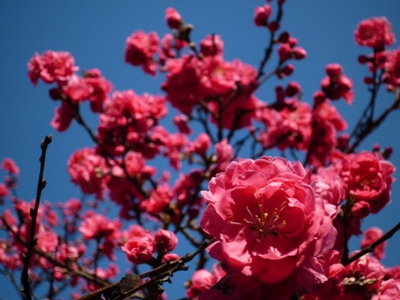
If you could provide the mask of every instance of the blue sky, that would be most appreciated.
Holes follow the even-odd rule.
[[[197,43],[208,34],[215,33],[221,36],[225,45],[224,56],[226,60],[239,59],[258,68],[269,36],[265,29],[255,27],[253,23],[254,6],[263,5],[263,1],[118,1],[47,1],[27,2],[1,1],[0,6],[0,99],[2,106],[0,110],[0,158],[12,157],[21,169],[18,193],[20,198],[27,200],[34,199],[39,166],[40,142],[47,134],[53,134],[53,142],[50,146],[45,174],[48,184],[43,194],[44,199],[56,202],[82,196],[80,191],[71,184],[66,169],[66,163],[73,150],[93,145],[86,133],[75,124],[65,133],[59,134],[49,125],[54,109],[58,104],[49,100],[48,94],[49,86],[40,83],[35,89],[27,78],[27,62],[34,53],[50,49],[70,51],[81,69],[99,68],[105,77],[112,82],[116,90],[132,89],[137,93],[162,93],[159,87],[164,78],[159,75],[155,78],[144,74],[140,69],[124,64],[124,47],[126,38],[136,30],[157,31],[160,37],[169,31],[163,19],[166,7],[173,7],[179,11],[185,21],[194,25],[192,39]],[[355,101],[350,107],[344,101],[336,102],[336,106],[349,124],[349,130],[353,128],[369,98],[366,86],[362,83],[362,78],[367,75],[367,68],[357,63],[357,56],[362,53],[367,54],[369,49],[358,47],[353,40],[353,31],[360,20],[375,16],[386,16],[391,23],[398,40],[400,40],[400,4],[397,0],[331,1],[289,1],[285,4],[282,28],[298,39],[300,45],[309,53],[306,59],[295,63],[296,72],[281,84],[294,80],[302,85],[304,101],[310,101],[323,76],[326,64],[336,62],[344,66],[344,73],[354,80],[355,88]],[[378,132],[366,139],[359,148],[370,150],[374,143],[395,148],[391,160],[395,166],[400,166],[399,113],[395,112],[380,128]],[[399,221],[400,201],[400,186],[397,182],[393,184],[392,203],[378,215],[369,217],[363,224],[364,229],[373,225],[386,231]],[[400,232],[389,241],[384,264],[388,266],[399,264]],[[274,100],[274,86],[277,81],[271,80],[262,86],[257,93],[258,98],[270,102]],[[378,101],[378,111],[381,111],[391,103],[393,96],[382,89]],[[4,298],[11,299],[16,296],[13,289],[4,277],[0,278]],[[97,117],[84,110],[92,129],[97,125]],[[183,295],[169,288],[168,293],[173,299]],[[172,278],[180,285],[188,274]],[[351,244],[354,251],[358,245],[357,240]],[[273,67],[274,63],[269,63],[267,70]],[[398,41],[392,48],[399,48]]]

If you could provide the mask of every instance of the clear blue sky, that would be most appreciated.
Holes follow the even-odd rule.
[[[80,191],[71,184],[66,169],[66,163],[73,150],[93,145],[86,133],[75,124],[65,133],[59,134],[49,125],[56,104],[50,101],[48,95],[49,86],[40,83],[35,89],[28,80],[26,63],[34,53],[52,49],[58,51],[64,50],[72,53],[78,66],[82,69],[99,68],[107,79],[111,81],[117,90],[133,89],[137,93],[161,93],[160,86],[162,75],[156,78],[143,74],[141,69],[126,65],[123,57],[126,38],[136,30],[157,31],[160,37],[169,31],[163,19],[165,8],[172,6],[180,12],[186,22],[194,24],[193,40],[197,42],[210,33],[220,34],[225,44],[224,58],[229,61],[238,58],[251,65],[258,66],[268,41],[268,32],[253,25],[253,14],[255,5],[263,5],[264,1],[118,1],[88,1],[1,1],[0,6],[0,159],[11,156],[21,169],[18,193],[20,198],[30,200],[34,198],[39,166],[40,142],[46,134],[53,134],[53,141],[49,149],[45,178],[49,181],[42,197],[51,201],[64,201],[81,195]],[[399,0],[329,1],[314,0],[302,1],[288,0],[285,6],[282,28],[290,32],[308,52],[307,59],[295,63],[296,72],[282,83],[294,80],[301,84],[305,101],[310,101],[324,75],[325,64],[335,62],[341,64],[346,75],[353,79],[355,86],[355,102],[349,107],[343,100],[335,105],[347,121],[351,130],[370,96],[361,80],[367,73],[366,67],[358,64],[357,56],[362,53],[367,54],[369,49],[356,46],[353,40],[353,31],[360,20],[375,16],[386,16],[391,23],[398,40],[400,40]],[[390,116],[378,132],[367,139],[359,148],[369,150],[375,142],[395,149],[391,160],[396,166],[400,166],[399,112]],[[378,216],[370,216],[363,225],[364,229],[372,225],[380,227],[385,231],[399,221],[400,201],[400,184],[396,182],[393,187],[392,202]],[[388,266],[399,264],[400,232],[389,241],[384,264]],[[256,96],[263,100],[274,101],[274,80],[261,87]],[[4,277],[0,277],[1,298],[12,299],[17,295]],[[175,292],[189,273],[173,277],[175,291],[166,285],[171,300],[184,294]],[[383,110],[394,98],[383,90],[378,99],[378,109]],[[95,128],[98,117],[87,114],[90,125]],[[351,244],[354,251],[358,245],[357,240]],[[181,249],[179,253],[184,254],[186,249]],[[399,48],[399,41],[393,47]]]

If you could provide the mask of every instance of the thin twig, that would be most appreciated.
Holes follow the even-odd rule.
[[[364,248],[355,254],[350,257],[345,265],[347,265],[361,257],[366,254],[374,251],[375,248],[379,245],[393,236],[396,232],[400,230],[400,222],[395,225],[395,226],[374,242],[368,246]]]
[[[32,222],[30,230],[30,236],[29,241],[27,247],[28,247],[26,255],[23,258],[23,269],[21,275],[21,282],[23,286],[22,292],[26,300],[31,300],[31,294],[30,279],[28,273],[29,264],[32,256],[34,247],[37,243],[37,241],[35,238],[35,233],[37,218],[39,207],[40,202],[41,194],[46,185],[46,180],[43,180],[46,153],[48,145],[52,142],[52,137],[53,136],[49,135],[42,141],[41,146],[42,153],[40,157],[40,169],[37,188],[35,204],[34,208],[30,210],[30,215],[32,219]]]

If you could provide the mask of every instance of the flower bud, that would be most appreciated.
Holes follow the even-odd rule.
[[[180,14],[173,8],[167,8],[165,12],[165,18],[169,28],[174,29],[179,29],[182,23],[182,18]]]
[[[342,73],[343,69],[340,65],[336,63],[331,63],[333,64],[328,64],[326,67],[326,73],[330,78],[334,78],[338,77]]]
[[[256,26],[263,26],[267,25],[267,21],[271,13],[271,7],[267,4],[266,4],[262,7],[256,7],[254,15],[254,21]]]
[[[173,250],[177,246],[178,240],[176,234],[171,231],[167,230],[159,229],[157,233],[155,235],[155,241],[157,252],[161,253],[165,253]]]

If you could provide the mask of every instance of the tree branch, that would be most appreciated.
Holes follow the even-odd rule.
[[[30,209],[30,214],[32,221],[30,231],[30,236],[29,241],[27,245],[27,252],[23,258],[23,269],[21,275],[21,282],[23,286],[22,292],[26,300],[31,300],[31,294],[30,279],[28,273],[29,264],[32,256],[34,247],[37,243],[37,239],[35,239],[35,233],[37,217],[40,202],[41,194],[46,185],[46,180],[43,180],[45,162],[47,147],[51,143],[52,139],[51,135],[45,137],[41,144],[41,148],[42,152],[40,159],[40,169],[36,194],[35,207]]]

